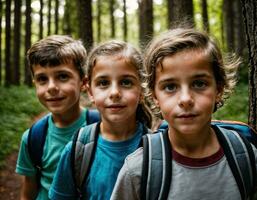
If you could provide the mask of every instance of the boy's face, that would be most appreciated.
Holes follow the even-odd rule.
[[[218,91],[216,83],[212,69],[205,55],[200,51],[183,51],[174,55],[165,57],[163,60],[162,65],[157,66],[156,71],[156,78],[154,86],[154,95],[155,101],[159,106],[164,119],[169,123],[170,131],[173,132],[183,134],[198,134],[209,129],[209,125],[214,108],[215,103],[219,100],[221,95]]]
[[[136,111],[141,95],[141,89],[139,77],[137,71],[134,66],[129,65],[123,58],[110,56],[101,56],[97,61],[93,68],[92,73],[91,84],[88,89],[90,98],[93,100],[97,108],[101,114],[102,120],[110,123],[125,122],[129,122],[134,123],[136,119]]]
[[[39,100],[47,109],[55,115],[71,115],[75,113],[73,112],[78,112],[79,108],[80,91],[83,87],[84,82],[80,77],[78,72],[75,67],[71,62],[66,64],[62,64],[57,66],[45,67],[38,65],[33,66],[34,76],[34,83],[36,87],[36,93]]]

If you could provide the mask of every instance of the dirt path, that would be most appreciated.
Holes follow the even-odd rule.
[[[2,170],[0,172],[0,200],[17,200],[19,199],[21,184],[21,177],[15,173],[15,169],[17,156],[17,151],[6,158],[6,167]]]

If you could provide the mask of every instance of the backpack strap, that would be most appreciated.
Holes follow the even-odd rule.
[[[97,109],[88,109],[86,113],[86,116],[87,124],[92,124],[97,122],[100,121],[100,115]]]
[[[48,114],[33,124],[29,130],[28,137],[27,145],[28,147],[28,152],[31,160],[34,166],[36,167],[37,171],[36,178],[37,176],[37,181],[39,182],[42,166],[42,162],[43,148],[44,146],[47,133],[48,125],[48,120],[50,115]]]
[[[82,198],[83,194],[82,193],[82,186],[85,180],[85,177],[87,177],[94,158],[96,147],[98,137],[100,129],[100,122],[98,122],[85,127],[80,128],[74,136],[72,143],[71,158],[71,166],[74,182],[76,186],[79,198]]]
[[[168,137],[168,133],[167,129],[164,131],[160,131],[156,133],[143,136],[143,162],[141,182],[141,199],[148,200],[167,199],[169,192],[171,181],[172,162],[171,147]]]
[[[255,158],[253,150],[250,143],[243,136],[239,134],[235,131],[212,125],[213,129],[214,127],[218,139],[223,148],[226,157],[229,165],[237,183],[238,187],[240,191],[241,197],[243,200],[250,199],[253,197],[256,185],[256,173]]]

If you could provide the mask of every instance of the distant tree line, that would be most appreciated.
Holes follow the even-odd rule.
[[[219,31],[221,44],[224,50],[236,52],[239,55],[246,58],[248,53],[250,62],[249,69],[245,67],[246,74],[248,71],[251,98],[255,98],[255,102],[250,103],[250,109],[254,106],[256,111],[256,82],[257,78],[256,65],[257,59],[256,48],[256,0],[165,0],[139,0],[135,1],[121,0],[78,0],[74,1],[70,0],[0,0],[0,44],[1,48],[0,55],[0,84],[5,86],[25,84],[32,85],[31,75],[28,69],[25,57],[26,52],[32,43],[48,35],[55,34],[66,34],[82,40],[88,52],[93,45],[107,39],[116,38],[131,42],[132,40],[136,42],[139,47],[143,49],[147,42],[158,32],[170,28],[180,22],[186,21],[189,26],[196,26],[207,31],[214,35]],[[135,4],[133,16],[132,17],[130,6]],[[256,118],[256,114],[250,117],[251,119]],[[219,27],[214,30],[214,20],[215,22],[215,27]],[[157,30],[157,24],[160,28]]]

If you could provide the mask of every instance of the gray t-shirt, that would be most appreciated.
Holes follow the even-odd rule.
[[[216,153],[209,157],[201,159],[193,159],[185,157],[173,151],[172,170],[172,179],[168,199],[185,200],[215,200],[219,199],[226,200],[240,200],[241,198],[237,184],[229,166],[226,158],[222,149],[221,149]],[[120,172],[110,200],[133,200],[140,199],[140,185],[143,156],[143,149],[141,148],[127,157],[123,166]],[[257,155],[256,149],[254,147],[255,155]]]

